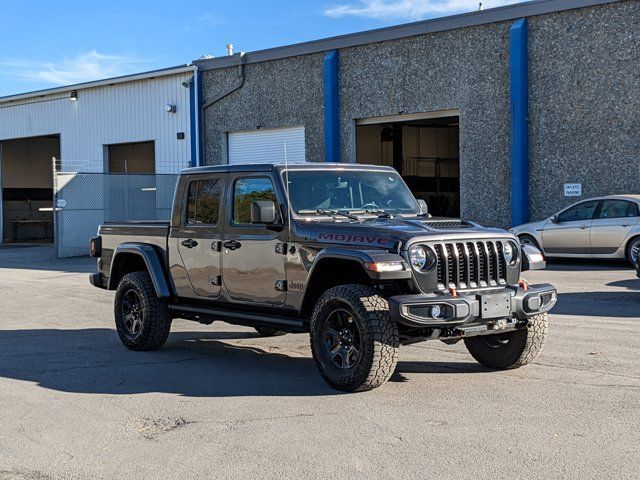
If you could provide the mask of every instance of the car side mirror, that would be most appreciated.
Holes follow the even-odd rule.
[[[534,270],[541,270],[546,268],[546,262],[542,253],[538,248],[532,245],[521,245],[522,260],[522,264],[521,271]]]
[[[267,201],[253,201],[251,205],[251,224],[271,224],[275,222],[276,216],[276,207],[273,201],[265,200]]]
[[[429,215],[428,208],[428,206],[425,200],[423,199],[416,199],[417,202],[419,207],[420,213],[420,215]]]
[[[553,223],[557,223],[558,221],[558,216],[556,215],[552,215],[554,216],[551,216],[549,220]]]

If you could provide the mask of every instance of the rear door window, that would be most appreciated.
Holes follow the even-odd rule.
[[[599,218],[602,219],[633,217],[639,216],[638,204],[629,201],[621,200],[604,200],[600,212]]]
[[[187,211],[187,223],[191,225],[216,225],[218,221],[220,206],[220,198],[221,196],[220,183],[217,179],[211,179],[207,180],[202,180],[192,181],[189,185]]]

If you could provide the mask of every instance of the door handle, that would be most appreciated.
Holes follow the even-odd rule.
[[[198,242],[192,239],[188,239],[181,242],[182,245],[188,248],[193,248],[197,246],[198,244]]]
[[[235,250],[240,248],[241,247],[241,243],[235,240],[231,240],[223,243],[223,247],[226,249],[231,250]]]
[[[584,229],[583,230],[588,228],[588,227],[587,225],[584,225],[580,226],[580,229]]]

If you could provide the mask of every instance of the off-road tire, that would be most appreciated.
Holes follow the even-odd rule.
[[[329,385],[337,389],[350,392],[371,390],[385,383],[394,372],[397,363],[399,344],[398,325],[390,319],[388,302],[373,288],[363,285],[352,284],[334,287],[326,291],[319,299],[313,311],[311,319],[310,340],[313,357],[322,376]],[[360,333],[361,354],[353,366],[347,370],[342,370],[334,365],[326,351],[324,333],[325,324],[330,316],[337,309],[346,310],[351,316]]]
[[[640,244],[640,236],[639,236],[632,238],[628,243],[626,249],[626,257],[629,262],[635,267],[637,266],[632,257],[632,250],[636,245]]]
[[[548,313],[541,313],[530,318],[527,327],[521,330],[500,334],[501,338],[495,335],[478,336],[464,339],[466,347],[475,360],[484,366],[493,369],[502,370],[519,368],[532,362],[542,350],[545,343],[548,329]],[[509,339],[506,343],[496,346],[495,338]]]
[[[138,351],[146,351],[158,349],[166,342],[171,328],[172,318],[166,301],[157,297],[150,277],[147,272],[132,272],[123,276],[116,290],[114,309],[116,328],[122,343],[131,350]],[[128,331],[123,314],[123,301],[126,294],[133,290],[139,297],[141,305],[141,313],[142,323],[138,335],[133,335]]]
[[[286,334],[286,332],[272,328],[268,327],[254,327],[257,333],[262,337],[270,337],[281,336]]]
[[[536,239],[532,236],[528,234],[523,234],[518,236],[520,243],[524,245],[524,244],[528,244],[532,245],[540,250],[542,250],[541,249]]]

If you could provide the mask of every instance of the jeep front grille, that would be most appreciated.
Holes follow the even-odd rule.
[[[503,246],[501,241],[468,241],[466,242],[442,242],[430,244],[433,248],[437,257],[437,273],[438,289],[445,290],[454,287],[460,290],[498,286],[506,284],[506,266],[503,255]]]

